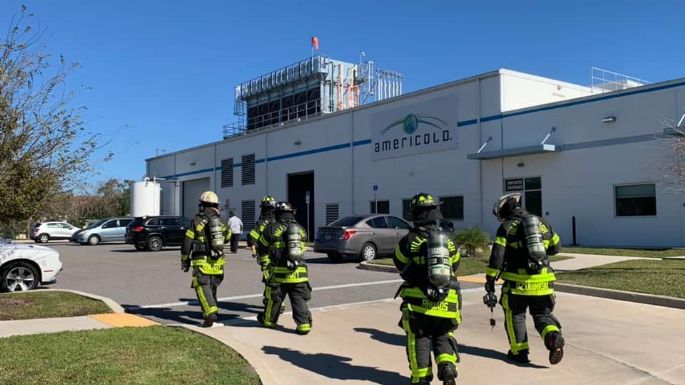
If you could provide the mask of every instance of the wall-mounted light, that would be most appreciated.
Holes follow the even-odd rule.
[[[300,140],[298,140],[293,143],[294,145],[298,145],[298,146],[302,144]]]
[[[521,168],[525,166],[525,163],[523,162],[519,162],[518,164],[517,162],[517,167]]]
[[[192,161],[191,163],[190,161],[190,166],[195,166],[196,165],[196,161]]]
[[[601,122],[606,123],[612,123],[617,121],[615,120],[617,120],[615,116],[607,116],[601,120]]]

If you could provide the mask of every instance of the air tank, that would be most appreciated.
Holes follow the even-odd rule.
[[[155,216],[160,215],[160,199],[161,189],[160,184],[154,181],[146,180],[145,181],[133,182],[130,189],[131,193],[131,214],[134,217],[149,216]]]

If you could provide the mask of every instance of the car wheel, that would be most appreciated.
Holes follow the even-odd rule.
[[[333,262],[338,262],[342,261],[343,256],[339,253],[335,252],[329,252],[328,254],[327,252],[327,257]]]
[[[135,246],[134,244],[136,250],[140,251],[144,251],[146,248],[147,247],[143,244],[136,243]]]
[[[150,237],[147,241],[147,249],[151,251],[158,251],[162,249],[163,245],[162,239],[160,237],[154,236]]]
[[[46,243],[48,242],[50,238],[48,234],[40,234],[38,238],[38,242],[42,243]]]
[[[30,264],[25,262],[15,262],[10,264],[0,272],[0,291],[24,291],[31,290],[37,287],[39,282],[39,274],[36,268]]]
[[[376,251],[377,253],[376,247],[373,243],[367,242],[362,247],[360,254],[360,260],[363,261],[370,261],[376,258]]]
[[[91,245],[97,245],[99,244],[101,240],[99,236],[95,235],[91,235],[88,239],[88,244]]]

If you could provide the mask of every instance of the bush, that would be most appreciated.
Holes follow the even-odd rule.
[[[463,251],[463,255],[467,257],[481,258],[485,257],[485,254],[491,241],[489,233],[478,227],[473,227],[464,229],[457,232],[455,239],[461,251]]]

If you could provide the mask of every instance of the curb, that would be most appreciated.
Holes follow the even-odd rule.
[[[631,292],[577,285],[555,282],[554,287],[556,291],[574,294],[591,296],[623,301],[647,304],[679,309],[685,309],[685,299],[672,297]],[[376,265],[365,262],[360,262],[357,267],[359,269],[386,272],[397,273],[397,269],[393,266]]]
[[[76,294],[93,299],[102,301],[104,303],[115,313],[125,313],[125,310],[117,303],[111,299],[106,297],[101,296],[83,292],[74,290],[64,289],[47,289],[45,290],[52,291],[68,292],[71,293]]]
[[[584,286],[562,283],[555,282],[554,287],[557,291],[574,294],[598,297],[616,300],[626,301],[680,309],[685,309],[685,299],[676,298],[672,297],[631,292],[609,289]]]
[[[358,269],[383,272],[398,273],[398,270],[394,267],[396,266],[388,266],[382,265],[372,264],[366,261],[362,262],[360,262],[357,266]]]

